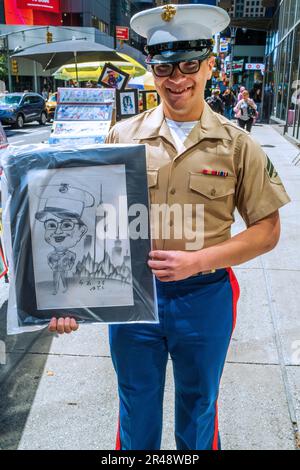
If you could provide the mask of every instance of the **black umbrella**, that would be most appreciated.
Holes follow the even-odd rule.
[[[77,71],[77,63],[81,63],[91,61],[108,61],[106,62],[125,60],[114,50],[104,45],[83,39],[78,40],[60,41],[29,47],[20,52],[14,54],[10,57],[19,58],[24,58],[33,60],[39,62],[45,70],[61,67],[63,65],[75,62],[75,66]],[[76,72],[77,80],[78,82],[78,72]]]

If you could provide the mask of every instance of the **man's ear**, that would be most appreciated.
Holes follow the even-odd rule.
[[[207,59],[208,61],[208,65],[209,69],[208,72],[208,76],[207,80],[210,80],[212,77],[213,69],[215,66],[216,61],[216,57],[214,56],[212,56]]]

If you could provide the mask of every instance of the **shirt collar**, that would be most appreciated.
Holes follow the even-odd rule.
[[[199,121],[192,130],[184,143],[187,148],[189,148],[205,138],[214,139],[222,139],[231,140],[231,137],[218,117],[211,109],[207,103],[204,103],[204,107],[202,115]],[[149,113],[143,124],[134,139],[135,140],[141,140],[161,137],[169,141],[174,145],[174,142],[169,127],[166,122],[163,110],[163,106],[162,103]]]

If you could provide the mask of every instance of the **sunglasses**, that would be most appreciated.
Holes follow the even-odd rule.
[[[181,73],[186,74],[192,74],[196,73],[200,70],[201,60],[192,60],[190,61],[185,61],[173,63],[168,63],[154,64],[150,65],[155,76],[160,77],[168,77],[172,75],[177,66]]]

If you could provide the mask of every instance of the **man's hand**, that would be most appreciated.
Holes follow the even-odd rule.
[[[63,333],[69,334],[73,331],[74,331],[78,330],[79,326],[75,319],[67,317],[66,318],[62,318],[56,319],[58,318],[53,317],[50,322],[48,328],[49,332],[55,333],[56,332],[60,334],[65,334]]]
[[[154,274],[160,281],[165,282],[181,280],[185,279],[199,272],[198,263],[198,257],[195,252],[173,251],[152,251],[149,255],[152,259],[148,261],[148,264]]]

